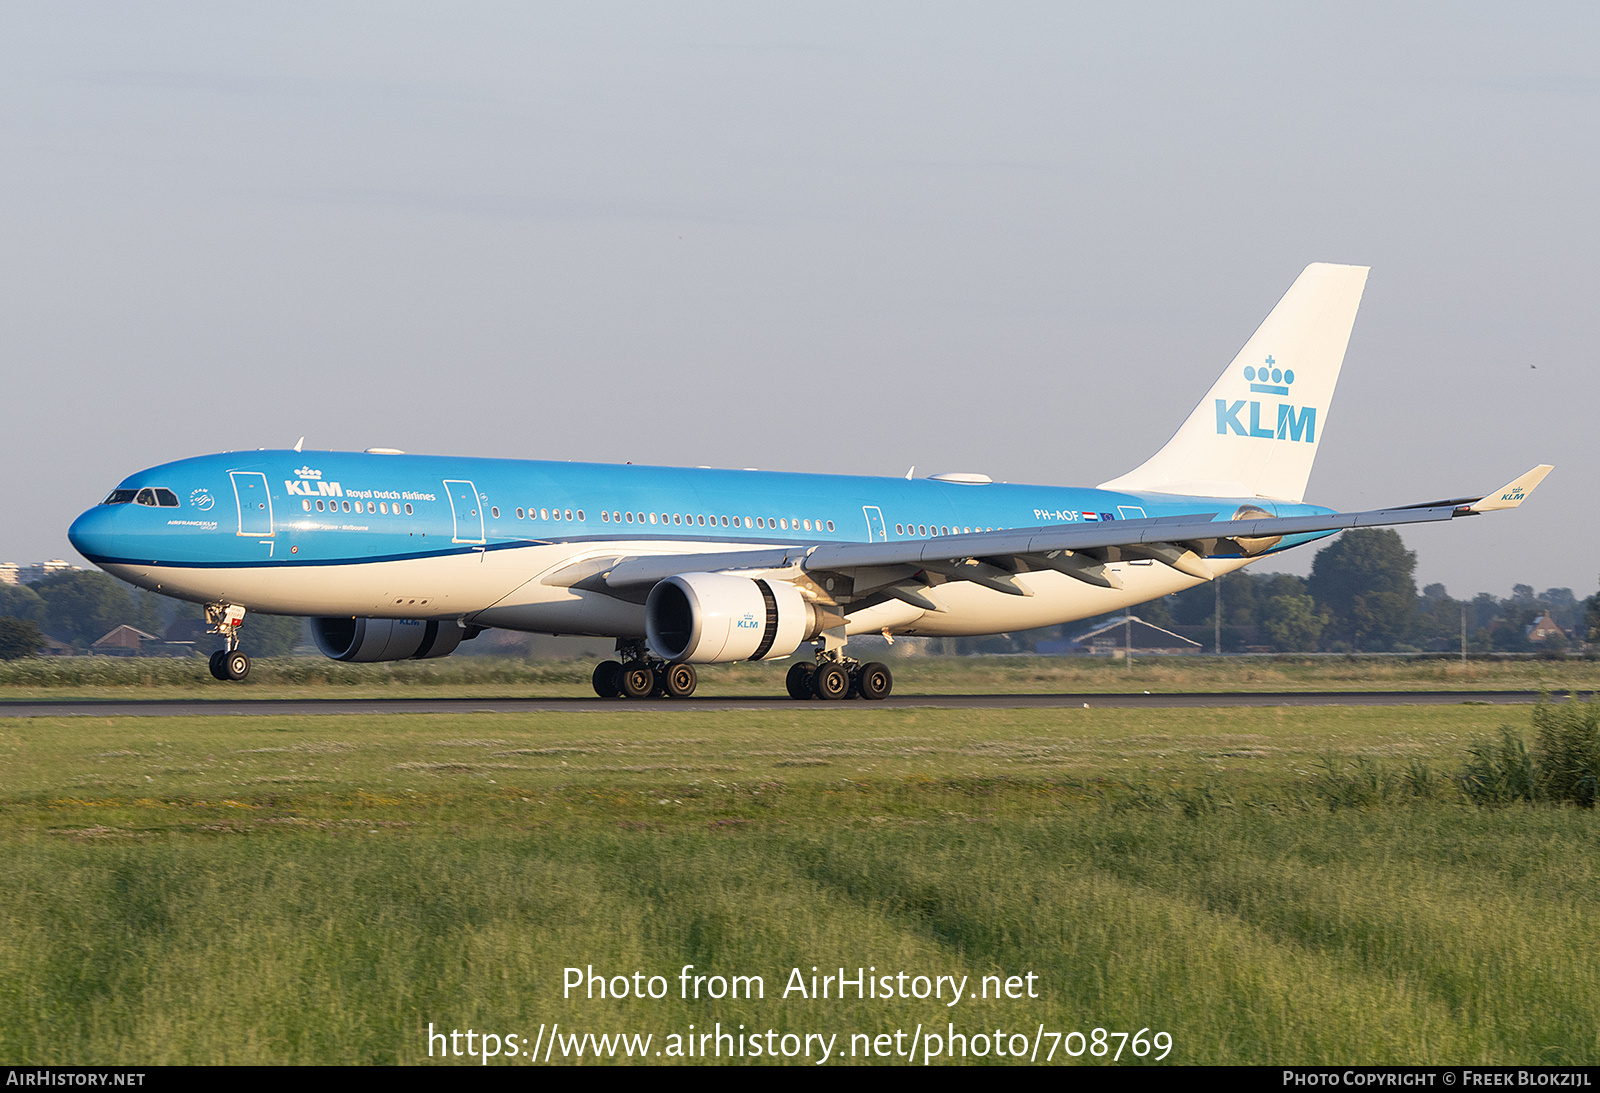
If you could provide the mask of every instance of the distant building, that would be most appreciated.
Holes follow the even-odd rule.
[[[1527,628],[1525,635],[1529,642],[1536,645],[1545,641],[1548,637],[1557,636],[1564,640],[1569,640],[1566,632],[1555,623],[1548,609],[1542,617]]]
[[[223,639],[210,631],[208,624],[204,619],[176,619],[164,630],[163,655],[185,655],[196,652],[208,654],[223,647]]]
[[[1135,654],[1194,654],[1203,651],[1199,643],[1130,615],[1117,617],[1066,642],[1038,642],[1036,649],[1041,655],[1095,655],[1121,657],[1130,645]]]
[[[146,643],[161,643],[159,638],[125,624],[117,627],[90,645],[93,652],[104,655],[123,656],[139,656],[144,654]]]
[[[80,567],[71,564],[62,559],[53,559],[45,562],[35,563],[20,567],[19,572],[21,583],[26,584],[34,584],[54,574],[64,572],[81,571]]]
[[[43,637],[43,644],[39,653],[40,656],[77,656],[77,651],[72,645],[46,633]]]
[[[0,562],[0,584],[18,585],[21,580],[20,573],[22,568],[15,562]]]

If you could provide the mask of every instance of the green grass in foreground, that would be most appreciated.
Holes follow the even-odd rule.
[[[1600,659],[1457,660],[1448,658],[1235,657],[1136,657],[1132,665],[1102,657],[904,657],[891,658],[896,694],[1137,692],[1476,689],[1592,692],[1600,688]],[[593,660],[526,661],[506,658],[456,656],[435,661],[347,664],[316,657],[259,659],[244,683],[218,683],[200,658],[34,658],[0,663],[0,699],[139,698],[179,697],[232,699],[306,697],[438,696],[501,697],[507,696],[594,697],[590,684]],[[701,695],[781,695],[789,660],[767,664],[700,665]]]
[[[955,1026],[960,1031],[1168,1030],[1174,1063],[1592,1063],[1600,1058],[1600,965],[1595,932],[1600,826],[1592,809],[1469,806],[1449,781],[1471,742],[1528,713],[1484,708],[957,711],[805,706],[692,715],[665,710],[519,715],[0,720],[0,1059],[30,1062],[426,1062],[426,1024],[534,1036],[545,1022],[573,1031],[667,1034],[715,1025],[832,1034],[848,1060],[850,1034]],[[1038,974],[1041,998],[1011,1001],[782,1000],[791,967],[939,975]],[[609,974],[663,974],[673,990],[664,1001],[562,999],[562,968],[591,964]],[[765,1000],[685,1001],[676,997],[680,966],[765,977]],[[1351,797],[1345,783],[1369,769],[1396,773],[1386,794]]]

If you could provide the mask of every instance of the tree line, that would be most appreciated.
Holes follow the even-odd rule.
[[[98,571],[73,570],[54,573],[33,584],[17,585],[0,584],[0,660],[33,655],[44,648],[46,635],[81,652],[89,651],[91,644],[124,623],[159,639],[177,622],[202,620],[205,615],[201,606],[140,589]],[[247,623],[252,652],[266,656],[287,654],[302,637],[302,620],[251,614]],[[206,635],[201,651],[208,653],[218,645]]]
[[[1133,608],[1140,618],[1194,640],[1210,651],[1217,632],[1217,601],[1220,588],[1222,651],[1331,652],[1403,652],[1454,651],[1461,647],[1464,620],[1468,652],[1564,652],[1583,643],[1600,641],[1600,591],[1581,602],[1568,587],[1535,593],[1531,586],[1516,584],[1509,599],[1481,593],[1468,600],[1453,599],[1442,584],[1430,584],[1418,592],[1415,581],[1416,556],[1393,529],[1348,530],[1315,555],[1310,577],[1242,570],[1210,583]],[[0,585],[0,659],[32,655],[42,647],[46,634],[81,651],[122,623],[159,637],[178,621],[203,619],[200,606],[142,590],[97,571],[57,572],[32,585]],[[287,654],[304,637],[302,620],[252,614],[245,625],[252,653],[263,656]],[[957,639],[947,651],[1032,651],[1035,639],[1071,637],[1094,626],[1090,620],[994,639]],[[1535,645],[1526,635],[1530,626],[1547,612],[1568,637],[1552,636]]]
[[[1454,599],[1443,584],[1429,584],[1419,592],[1415,582],[1416,556],[1393,529],[1348,530],[1316,554],[1309,578],[1277,573],[1256,573],[1247,568],[1220,579],[1222,650],[1227,653],[1258,649],[1282,652],[1438,652],[1460,650],[1464,637],[1468,653],[1562,653],[1600,638],[1600,592],[1580,601],[1570,588],[1553,588],[1537,594],[1530,585],[1514,584],[1511,597],[1502,599],[1485,592],[1468,599]],[[1213,647],[1216,631],[1218,589],[1206,584],[1134,609],[1141,618]],[[1528,637],[1529,628],[1547,612],[1567,637],[1551,635],[1536,643]]]

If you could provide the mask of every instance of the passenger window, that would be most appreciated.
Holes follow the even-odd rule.
[[[895,528],[897,536],[904,534],[903,525],[897,524]]]
[[[539,511],[539,516],[540,520],[549,520],[548,510],[541,508]]]
[[[516,516],[518,520],[524,519],[524,509],[520,507],[516,508]]]
[[[375,503],[368,501],[366,505],[367,512],[373,515],[376,511]],[[496,517],[498,514],[498,510],[495,511]]]
[[[307,512],[311,512],[311,504],[310,500],[302,500],[303,510]]]
[[[413,507],[409,502],[405,506],[405,512],[408,516],[413,514]]]
[[[752,519],[747,516],[744,519],[744,527],[748,529],[753,528],[753,524]]]
[[[626,522],[630,524],[634,522],[634,515],[631,511],[625,514]]]
[[[576,517],[579,522],[583,522],[585,518],[584,510],[580,509],[576,511]]]
[[[835,529],[834,522],[830,520],[827,523],[827,527],[828,531],[833,532]]]
[[[316,501],[316,510],[320,512],[324,511],[325,504],[323,500],[320,499]]]
[[[603,509],[601,513],[601,518],[602,522],[609,522],[609,513]]]
[[[564,519],[570,522],[573,518],[573,514],[572,510],[564,510]]]
[[[764,519],[757,517],[756,520],[756,527],[764,529],[765,527],[765,523]]]
[[[491,508],[491,518],[498,519],[500,515],[500,512],[497,506]]]
[[[804,530],[811,531],[811,523],[810,519],[805,519],[802,521]]]

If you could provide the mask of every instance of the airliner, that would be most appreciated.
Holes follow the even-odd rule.
[[[1317,263],[1306,268],[1166,445],[1135,469],[1093,488],[1008,484],[972,472],[901,478],[430,456],[385,449],[349,452],[294,449],[230,452],[179,460],[132,474],[72,524],[68,538],[89,562],[137,586],[201,604],[224,645],[210,661],[218,680],[242,680],[251,668],[239,635],[247,612],[310,617],[320,651],[338,661],[367,662],[442,657],[488,628],[615,639],[616,658],[597,665],[592,686],[601,697],[689,696],[697,686],[696,664],[793,659],[785,684],[794,699],[883,699],[893,688],[889,667],[847,654],[855,635],[981,635],[1059,624],[1112,612],[1197,585],[1268,556],[1346,529],[1448,520],[1518,506],[1552,468],[1542,464],[1492,493],[1361,512],[1340,512],[1303,501],[1367,275],[1367,267]]]

